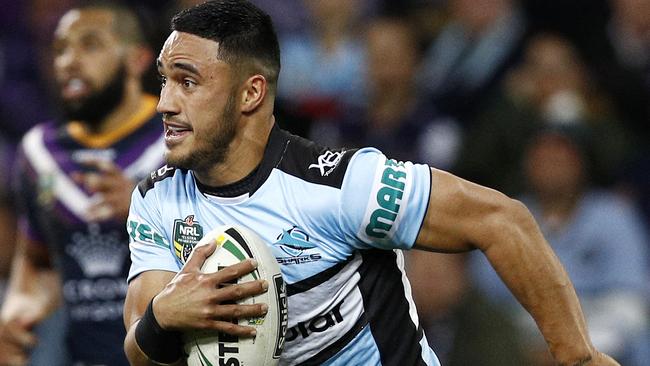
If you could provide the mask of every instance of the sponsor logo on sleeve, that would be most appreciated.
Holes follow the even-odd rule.
[[[141,222],[137,219],[133,218],[129,218],[127,226],[127,231],[132,241],[160,246],[165,248],[169,248],[169,244],[165,238],[160,234],[154,230],[153,230],[151,226],[145,223]]]
[[[386,159],[383,165],[379,165],[376,171],[367,208],[358,234],[360,238],[367,242],[373,242],[390,241],[401,220],[403,215],[408,198],[411,180],[411,163],[400,162],[392,159]]]

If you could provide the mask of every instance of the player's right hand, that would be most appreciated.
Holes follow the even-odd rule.
[[[203,329],[214,330],[238,336],[254,336],[255,332],[253,327],[237,325],[231,321],[240,318],[249,318],[260,317],[266,314],[269,307],[265,304],[243,305],[235,304],[235,301],[263,293],[268,289],[268,283],[262,280],[245,282],[240,284],[229,284],[238,278],[253,271],[257,266],[256,262],[249,260],[227,267],[215,273],[201,273],[201,267],[208,256],[213,253],[216,247],[212,245],[197,246],[184,267],[160,293],[153,298],[153,310],[157,321],[163,329],[174,330]]]
[[[36,338],[31,330],[33,325],[19,320],[11,320],[0,324],[0,366],[19,366],[26,365],[28,361],[29,350],[36,344]]]

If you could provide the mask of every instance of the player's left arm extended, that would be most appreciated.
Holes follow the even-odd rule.
[[[615,361],[595,350],[590,340],[582,311],[573,286],[561,264],[544,238],[531,214],[523,204],[491,189],[463,180],[443,171],[431,169],[432,183],[429,205],[422,227],[416,240],[416,248],[447,252],[465,251],[478,248],[482,251],[501,278],[520,302],[534,318],[556,360],[561,365],[619,365]]]

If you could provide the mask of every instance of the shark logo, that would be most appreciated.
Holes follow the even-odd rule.
[[[317,261],[321,259],[321,254],[315,251],[316,247],[309,242],[310,239],[308,234],[304,230],[294,225],[291,229],[285,230],[277,237],[277,241],[274,243],[273,248],[274,253],[279,264],[285,265],[298,264]]]

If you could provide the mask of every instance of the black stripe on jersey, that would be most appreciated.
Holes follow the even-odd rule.
[[[139,182],[137,186],[140,193],[143,198],[149,190],[153,188],[155,183],[163,180],[174,175],[177,168],[171,167],[165,165],[155,171],[151,172],[149,176],[143,179]]]
[[[248,254],[249,258],[254,258],[254,257],[251,250],[249,246],[238,231],[234,228],[230,228],[225,231],[225,233],[229,235],[242,247],[243,247],[247,254]]]
[[[356,150],[329,149],[314,142],[292,134],[280,129],[276,124],[272,129],[260,169],[259,178],[253,191],[259,188],[264,182],[274,167],[284,172],[309,182],[340,188],[349,162]]]
[[[335,342],[331,344],[309,359],[299,364],[299,366],[316,366],[321,365],[338,353],[358,335],[368,323],[367,317],[364,312],[361,316],[349,331],[341,337]]]
[[[363,299],[365,311],[371,331],[376,343],[384,366],[412,365],[425,366],[426,364],[422,358],[422,349],[419,343],[423,336],[422,328],[416,328],[409,314],[409,307],[402,281],[402,274],[396,264],[397,254],[393,251],[373,249],[361,251],[363,261],[358,271],[361,277],[358,285]]]
[[[312,276],[292,284],[287,284],[287,296],[295,295],[309,290],[327,281],[332,278],[337,274],[351,261],[352,257],[347,260],[339,263],[327,269]]]

